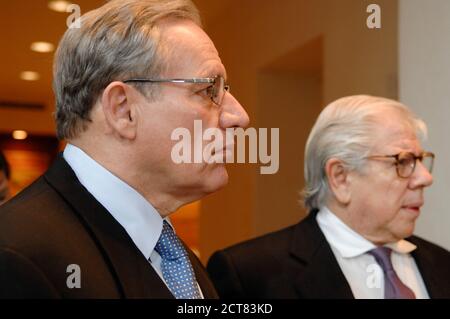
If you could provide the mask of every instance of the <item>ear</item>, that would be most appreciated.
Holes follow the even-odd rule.
[[[107,86],[103,92],[101,100],[103,112],[104,114],[106,123],[114,133],[122,138],[130,140],[135,139],[137,127],[136,108],[135,104],[133,103],[134,94],[132,94],[131,89],[125,84],[121,82],[112,82]]]
[[[343,164],[341,160],[335,158],[331,158],[326,162],[325,169],[330,189],[334,196],[337,202],[342,205],[346,205],[350,203],[351,197],[351,180],[349,177],[349,172]]]

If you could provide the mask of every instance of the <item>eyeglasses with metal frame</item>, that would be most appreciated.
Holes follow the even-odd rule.
[[[121,82],[126,83],[181,83],[204,84],[212,84],[205,89],[207,94],[210,98],[213,103],[220,106],[223,100],[225,93],[230,91],[230,86],[224,82],[226,81],[222,76],[218,75],[213,77],[199,78],[192,78],[184,79],[178,78],[158,79],[138,78],[128,79]]]

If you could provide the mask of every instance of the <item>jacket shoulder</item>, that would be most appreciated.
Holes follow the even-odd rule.
[[[51,233],[50,230],[57,230],[56,227],[62,227],[68,223],[73,225],[75,220],[70,212],[70,208],[60,195],[47,183],[43,177],[41,177],[0,208],[0,246],[4,246],[19,245],[20,240],[28,240],[32,238],[36,242],[50,237]],[[29,246],[30,240],[27,244]]]
[[[418,236],[413,236],[407,239],[410,241],[421,249],[425,249],[439,255],[445,256],[450,259],[450,252],[446,249],[440,246],[422,238]]]
[[[223,251],[242,260],[247,258],[253,260],[259,255],[268,255],[277,254],[281,252],[287,252],[296,226],[294,225],[260,236],[250,239],[223,249]]]
[[[61,297],[55,288],[42,271],[42,270],[29,259],[18,252],[8,248],[0,247],[0,299],[47,298],[59,298]]]
[[[450,252],[444,248],[431,242],[417,236],[413,236],[407,239],[417,246],[417,250],[412,253],[418,263],[420,267],[429,267],[433,268],[435,272],[441,269],[443,270],[443,273],[447,274],[450,281],[450,272],[447,270],[450,269]]]
[[[0,268],[4,268],[4,276],[0,278],[0,285],[7,285],[11,282],[10,278],[16,278],[17,291],[10,289],[4,293],[13,298],[15,295],[27,297],[26,291],[33,291],[34,287],[42,288],[44,295],[54,296],[52,287],[63,297],[89,296],[93,295],[104,296],[109,295],[116,296],[116,284],[99,248],[98,243],[77,215],[74,209],[57,190],[50,185],[44,177],[40,178],[0,208]],[[83,281],[82,289],[69,289],[67,285],[68,271],[73,263],[81,269]],[[41,292],[37,291],[31,295],[39,297]]]

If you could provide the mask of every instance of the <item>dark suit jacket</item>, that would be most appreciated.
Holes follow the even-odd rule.
[[[67,162],[60,156],[44,175],[9,202],[0,208],[0,298],[173,298],[173,296],[150,264],[134,244],[124,229],[94,197],[81,185]],[[198,258],[188,249],[193,267],[205,298],[217,298],[217,294]],[[66,281],[73,272],[67,272],[67,267],[72,264],[79,265],[81,272],[81,288],[68,288]]]
[[[221,251],[216,252],[209,260],[207,268],[221,298],[332,298],[341,299],[354,298],[351,289],[329,245],[315,220],[316,212],[313,212],[301,222],[293,226],[264,236],[241,243]],[[421,273],[431,298],[450,298],[450,253],[444,249],[414,236],[407,239],[419,247],[412,254]]]

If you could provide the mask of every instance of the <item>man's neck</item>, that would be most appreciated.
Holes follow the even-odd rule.
[[[116,157],[130,153],[125,151],[119,152],[115,152],[113,149],[106,154],[101,147],[93,147],[88,143],[78,140],[71,140],[67,143],[74,145],[80,149],[100,165],[129,185],[144,197],[158,212],[164,218],[188,203],[195,201],[197,199],[185,198],[181,199],[169,193],[163,191],[163,187],[157,183],[156,179],[145,174],[134,172],[133,168],[138,167],[130,156],[122,160]],[[123,162],[126,166],[118,164]]]
[[[354,231],[363,237],[367,240],[378,246],[393,242],[400,240],[396,238],[390,238],[385,234],[377,232],[377,230],[372,230],[370,226],[373,226],[366,223],[358,217],[361,212],[354,211],[348,207],[344,207],[334,202],[328,202],[327,205],[328,209],[335,215],[345,224]]]

